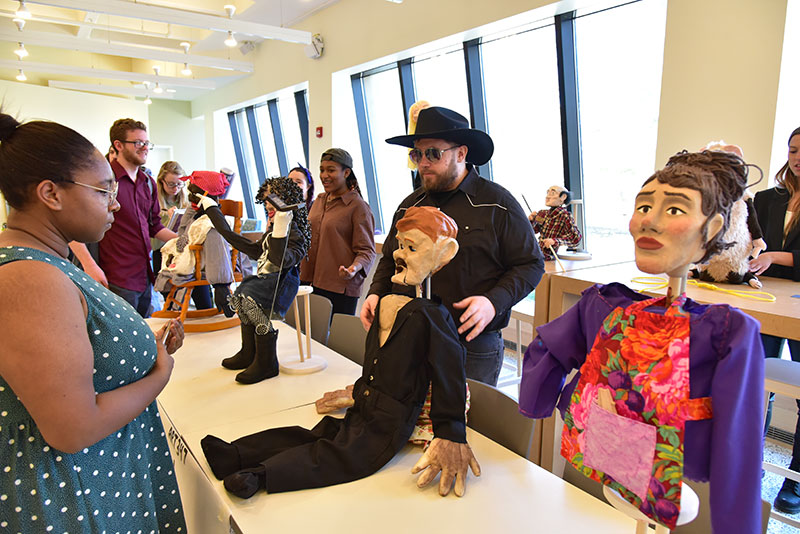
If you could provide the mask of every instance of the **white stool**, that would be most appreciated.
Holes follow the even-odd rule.
[[[603,491],[604,495],[610,504],[618,510],[637,521],[635,534],[646,534],[648,531],[648,524],[654,521],[648,517],[624,498],[615,490],[604,484]],[[681,495],[680,512],[677,520],[676,525],[682,525],[690,522],[697,517],[699,509],[699,499],[695,491],[686,484],[681,484]],[[669,530],[664,526],[656,523],[655,534],[668,534]]]
[[[324,370],[327,366],[327,361],[320,356],[312,355],[311,350],[311,322],[310,299],[309,295],[313,292],[313,287],[309,286],[300,286],[292,305],[294,310],[295,323],[298,345],[298,354],[290,356],[289,358],[281,358],[280,367],[280,371],[289,374],[308,374]],[[305,333],[305,343],[306,349],[305,354],[303,348],[303,335],[301,331],[301,318],[299,312],[297,301],[302,295],[304,299]]]

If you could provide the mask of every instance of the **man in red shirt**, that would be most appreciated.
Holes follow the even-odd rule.
[[[111,145],[116,152],[116,159],[110,164],[119,185],[117,200],[120,206],[112,226],[99,244],[99,262],[95,263],[82,244],[70,245],[88,274],[128,302],[145,318],[149,315],[152,285],[154,278],[150,260],[152,236],[164,241],[177,237],[176,233],[164,227],[160,221],[156,184],[142,169],[152,147],[144,123],[129,118],[116,120],[110,130]]]

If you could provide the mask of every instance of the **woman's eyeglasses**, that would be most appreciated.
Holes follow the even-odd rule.
[[[436,162],[440,160],[444,152],[458,148],[460,145],[455,146],[444,149],[440,149],[433,147],[428,148],[423,152],[422,150],[415,148],[409,151],[409,155],[410,159],[417,164],[422,160],[423,153],[430,162]]]
[[[65,182],[81,186],[105,193],[106,194],[109,206],[114,203],[117,197],[118,193],[119,183],[115,180],[110,189],[106,189],[75,181],[69,180],[65,180]]]
[[[164,184],[166,187],[173,188],[180,188],[184,187],[185,183],[181,181],[177,182],[166,182],[165,180]]]

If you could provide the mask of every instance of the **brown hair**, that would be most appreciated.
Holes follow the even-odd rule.
[[[441,237],[449,237],[456,238],[457,234],[457,226],[454,220],[437,208],[430,206],[412,206],[407,209],[404,215],[396,224],[397,231],[403,232],[412,229],[418,229],[431,239],[434,243]]]
[[[733,203],[741,198],[747,185],[748,165],[738,156],[732,153],[720,151],[704,151],[696,153],[690,153],[684,150],[669,159],[664,169],[658,171],[645,181],[643,186],[653,180],[678,188],[686,188],[699,191],[701,195],[701,210],[707,218],[702,228],[705,242],[705,254],[697,263],[705,262],[714,255],[732,246],[734,243],[726,243],[722,239],[730,223],[730,211]],[[707,227],[710,220],[717,212],[723,216],[723,225],[719,232],[709,240],[707,236]]]
[[[784,238],[800,221],[800,206],[796,200],[794,205],[792,205],[792,199],[794,199],[796,194],[800,193],[800,180],[789,167],[788,159],[778,172],[775,177],[777,185],[786,189],[789,195],[789,204],[788,209],[793,212],[788,224],[784,230]],[[790,144],[793,137],[800,134],[800,128],[796,128],[790,135],[788,142]]]
[[[185,172],[178,162],[174,161],[167,161],[162,164],[156,180],[157,186],[157,195],[161,209],[166,209],[169,207],[167,203],[167,195],[164,186],[167,175],[172,174],[182,177],[185,176]],[[189,204],[186,188],[181,188],[176,195],[178,198],[178,209],[185,209]]]
[[[138,130],[147,131],[146,125],[143,122],[128,118],[116,120],[111,127],[109,132],[111,145],[113,146],[115,140],[126,141],[127,131]]]

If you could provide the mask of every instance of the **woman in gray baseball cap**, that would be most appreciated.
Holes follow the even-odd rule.
[[[324,189],[313,204],[309,215],[312,231],[312,239],[307,258],[301,263],[301,283],[313,286],[314,292],[331,300],[334,313],[344,313],[354,315],[363,283],[375,258],[374,219],[369,206],[363,199],[352,167],[353,163],[351,155],[342,148],[329,148],[321,156],[319,177]]]

